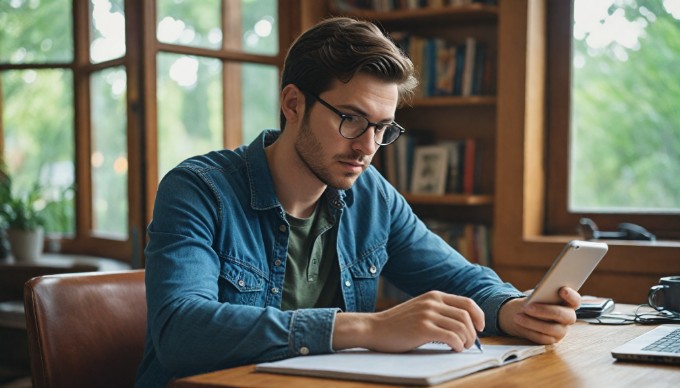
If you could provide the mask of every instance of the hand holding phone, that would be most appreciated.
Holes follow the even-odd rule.
[[[558,257],[530,295],[525,299],[525,304],[534,303],[559,304],[563,301],[558,293],[561,288],[566,286],[578,291],[607,252],[608,248],[607,243],[572,240],[565,247]]]

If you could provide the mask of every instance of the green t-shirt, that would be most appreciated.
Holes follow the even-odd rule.
[[[289,310],[308,308],[341,307],[340,278],[336,248],[337,231],[323,195],[310,218],[301,219],[286,215],[290,226],[290,231],[281,310]]]

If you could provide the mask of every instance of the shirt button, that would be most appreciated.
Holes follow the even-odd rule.
[[[350,287],[351,285],[350,281],[348,279],[346,282],[345,280],[345,285],[346,287]]]
[[[278,288],[274,287],[271,290],[271,292],[274,294],[278,294],[279,290]]]
[[[304,346],[300,348],[299,351],[301,355],[308,355],[310,352],[308,348]]]
[[[369,270],[370,272],[370,273],[374,274],[378,271],[377,270],[376,266],[371,266]]]
[[[279,226],[280,233],[281,232],[286,232],[287,228],[285,224],[284,226],[283,224]]]
[[[282,264],[281,260],[277,260],[279,259],[275,260],[274,265],[278,267],[279,266]]]
[[[239,281],[238,279],[238,285],[241,287],[243,287],[245,284],[244,280],[240,279]]]

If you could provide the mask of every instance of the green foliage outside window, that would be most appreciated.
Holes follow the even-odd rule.
[[[680,61],[680,1],[638,0],[619,1],[607,0],[600,1],[576,0],[575,7],[576,26],[573,42],[572,130],[570,182],[570,206],[572,210],[609,211],[680,212],[680,111],[680,79],[677,74]],[[605,10],[600,20],[583,28],[579,23],[578,15],[597,15],[598,6]]]
[[[70,235],[75,232],[75,154],[73,73],[68,69],[22,69],[0,71],[0,89],[4,143],[4,157],[17,189],[26,193],[37,183],[41,186],[46,199],[42,211],[45,217],[47,231]],[[92,193],[95,231],[125,236],[127,232],[127,181],[126,94],[120,80],[126,78],[124,69],[98,70],[91,75],[90,91],[93,147],[90,151],[90,165],[93,181]],[[72,0],[7,0],[0,3],[0,63],[16,64],[71,63],[74,53],[73,38]],[[201,151],[221,148],[221,63],[217,59],[192,57],[203,65],[192,84],[176,86],[163,103],[177,113],[170,124],[159,117],[159,123],[172,131],[177,128],[188,136],[171,136],[159,145],[159,153],[193,143],[205,145]],[[270,65],[242,63],[243,131],[244,141],[248,142],[263,128],[276,127],[278,118],[278,68]],[[172,16],[171,27],[181,20],[183,24],[177,41],[160,40],[170,43],[219,49],[223,37],[220,28],[220,1],[158,0],[159,23],[165,16]],[[278,55],[278,2],[274,0],[241,0],[242,33],[239,37],[242,51],[260,55]],[[113,56],[99,50],[125,37],[111,37],[112,18],[116,18],[114,31],[120,31],[119,18],[123,14],[122,0],[89,0],[95,20],[90,27],[93,35],[90,48],[97,52],[95,63],[122,55],[118,50]],[[161,170],[179,162],[177,154],[169,151],[167,159],[159,160]],[[164,63],[163,55],[173,57],[170,53],[161,54],[158,72],[169,71],[173,63]],[[175,54],[173,60],[191,58]]]

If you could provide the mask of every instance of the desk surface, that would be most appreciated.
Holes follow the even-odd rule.
[[[547,353],[499,368],[490,369],[442,384],[436,387],[505,386],[517,386],[522,387],[545,386],[595,387],[600,386],[633,387],[680,386],[680,367],[668,365],[616,362],[609,350],[652,329],[654,326],[631,325],[615,326],[595,325],[579,322],[570,328],[568,335],[558,344],[549,347]],[[388,387],[389,385],[282,375],[255,372],[253,364],[179,379],[169,385],[175,388],[243,387]],[[527,342],[513,338],[493,337],[481,339],[483,344],[522,344]]]

